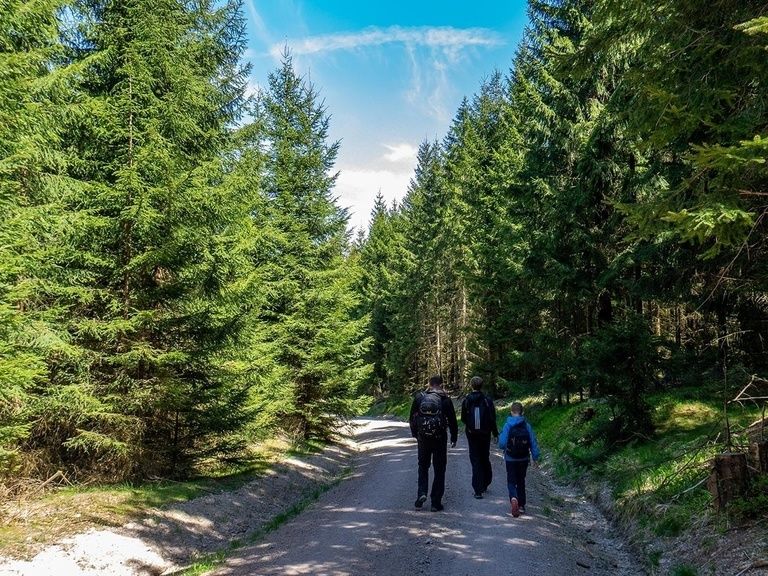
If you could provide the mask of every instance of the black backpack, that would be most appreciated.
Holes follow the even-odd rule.
[[[523,420],[510,428],[505,451],[507,455],[513,458],[518,459],[528,458],[531,442],[530,436],[527,427],[526,422]]]
[[[445,435],[445,422],[442,411],[442,398],[436,393],[430,392],[423,393],[419,403],[417,424],[419,436],[427,438],[437,438]]]
[[[467,415],[466,429],[469,434],[479,432],[490,433],[492,429],[492,423],[491,410],[489,404],[490,400],[483,394],[471,394],[465,399]]]

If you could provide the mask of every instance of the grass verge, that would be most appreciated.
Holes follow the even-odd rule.
[[[169,574],[169,576],[200,576],[220,566],[236,551],[259,541],[288,521],[298,515],[314,502],[318,500],[321,495],[342,481],[350,475],[352,468],[347,466],[343,472],[331,481],[316,488],[308,495],[282,513],[277,515],[266,523],[259,529],[244,539],[231,542],[226,548],[197,559],[195,563],[180,570]]]
[[[314,454],[323,449],[324,445],[316,442],[294,443],[286,439],[273,439],[260,444],[252,450],[248,459],[234,466],[211,468],[205,471],[205,475],[185,481],[158,480],[149,482],[83,486],[61,486],[42,492],[31,492],[11,501],[0,504],[0,556],[28,558],[45,546],[93,527],[101,528],[118,527],[140,517],[150,508],[161,508],[177,502],[188,501],[208,494],[234,490],[262,475],[283,457]]]
[[[537,433],[545,458],[556,477],[569,482],[577,482],[597,496],[607,490],[614,517],[623,525],[630,528],[637,541],[646,549],[648,566],[653,572],[662,560],[662,550],[674,547],[646,545],[690,536],[706,523],[722,531],[744,520],[745,515],[736,502],[727,515],[716,517],[712,514],[711,497],[706,487],[711,460],[715,455],[728,449],[725,443],[728,436],[722,406],[693,389],[677,389],[649,396],[647,400],[652,409],[653,437],[638,436],[621,442],[608,443],[608,433],[615,415],[605,400],[586,400],[562,406],[547,406],[538,398],[522,399],[528,407],[526,414]],[[741,409],[729,412],[731,444],[744,446],[747,442],[745,431],[760,415],[758,409]],[[768,513],[768,496],[764,500],[751,498],[750,514],[755,514],[754,505],[761,502],[761,514]],[[679,564],[673,568],[675,574],[696,574],[688,564]]]

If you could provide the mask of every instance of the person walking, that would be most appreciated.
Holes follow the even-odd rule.
[[[464,398],[461,409],[461,420],[465,425],[465,429],[469,452],[469,457],[472,469],[472,485],[475,499],[481,499],[492,481],[492,467],[490,459],[490,448],[491,436],[498,439],[499,433],[497,424],[495,407],[492,400],[482,392],[483,381],[481,377],[475,376],[469,381],[473,391]]]
[[[452,401],[442,388],[443,381],[440,375],[430,377],[428,390],[420,392],[415,396],[410,410],[409,421],[412,436],[418,440],[418,488],[415,508],[421,508],[427,499],[430,465],[432,465],[434,475],[430,494],[431,500],[431,510],[434,512],[444,510],[442,500],[445,488],[445,476],[447,461],[447,449],[448,435],[446,427],[450,433],[451,447],[455,447],[457,441],[458,427],[456,416]]]
[[[509,498],[512,516],[517,517],[526,511],[526,475],[531,457],[536,464],[541,456],[535,433],[530,425],[523,416],[523,407],[521,403],[515,402],[511,405],[510,414],[505,423],[499,437],[499,447],[504,450]]]

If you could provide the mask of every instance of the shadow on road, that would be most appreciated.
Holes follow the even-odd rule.
[[[352,477],[325,495],[319,502],[261,542],[240,551],[214,574],[218,576],[236,576],[250,574],[290,575],[427,574],[479,576],[501,574],[571,574],[589,565],[591,576],[617,573],[608,562],[600,566],[587,550],[582,550],[562,524],[541,514],[540,498],[531,498],[530,503],[538,512],[515,519],[508,515],[503,463],[494,461],[495,483],[488,498],[476,501],[471,494],[468,457],[463,442],[449,453],[445,512],[429,512],[429,503],[421,510],[414,510],[416,475],[416,446],[406,424],[371,420],[357,437],[366,449],[359,458]]]

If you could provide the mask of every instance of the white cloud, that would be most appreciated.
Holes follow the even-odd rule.
[[[265,44],[272,44],[271,36],[263,19],[258,11],[254,0],[246,0],[246,5],[257,37]]]
[[[386,161],[393,163],[402,163],[407,162],[411,167],[415,164],[418,152],[418,148],[408,143],[401,143],[393,145],[385,144],[383,146],[389,150],[383,157]]]
[[[335,193],[338,197],[338,205],[349,208],[351,213],[350,226],[366,228],[373,208],[376,195],[380,192],[385,200],[390,206],[393,200],[401,200],[406,192],[413,173],[412,169],[402,170],[371,169],[355,167],[340,168],[340,173],[335,185]]]
[[[399,43],[409,46],[426,46],[445,49],[454,56],[462,48],[472,46],[494,46],[504,43],[499,35],[492,30],[481,28],[458,29],[451,27],[420,27],[406,28],[398,26],[393,26],[386,28],[370,27],[358,32],[339,33],[302,38],[286,41],[294,55],[305,55],[338,50],[353,50],[358,48],[395,43]],[[272,44],[270,54],[278,60],[285,44]]]

